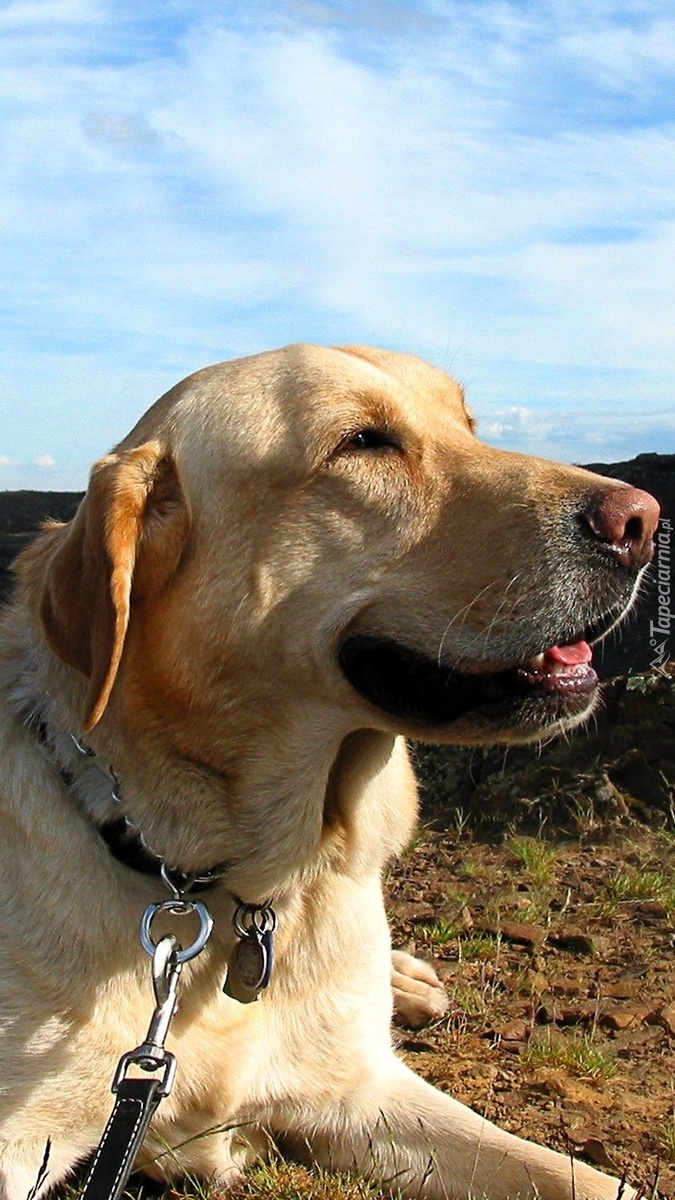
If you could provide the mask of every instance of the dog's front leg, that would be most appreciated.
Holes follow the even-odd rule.
[[[54,1186],[62,1181],[86,1151],[80,1146],[59,1140],[53,1142],[45,1136],[35,1139],[13,1141],[9,1144],[0,1140],[0,1200],[36,1200],[50,1191]]]
[[[392,1058],[386,1078],[365,1083],[315,1122],[312,1132],[292,1135],[291,1147],[299,1153],[333,1169],[355,1170],[375,1179],[394,1192],[424,1200],[594,1200],[630,1200],[635,1194],[631,1188],[583,1163],[503,1131],[467,1107],[424,1082],[398,1060]]]

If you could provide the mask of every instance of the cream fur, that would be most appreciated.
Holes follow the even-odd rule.
[[[493,726],[480,712],[425,727],[389,716],[360,697],[340,671],[336,651],[348,627],[383,634],[470,669],[519,660],[552,643],[577,610],[589,621],[602,603],[586,581],[587,565],[571,516],[588,495],[619,485],[581,471],[490,449],[476,440],[460,388],[443,374],[411,357],[376,351],[295,347],[200,371],[159,401],[114,452],[95,466],[88,495],[72,524],[48,528],[21,558],[16,596],[0,624],[0,808],[0,1198],[25,1200],[51,1137],[49,1188],[95,1148],[111,1106],[109,1086],[118,1057],[142,1041],[152,1008],[148,958],[140,947],[137,927],[146,905],[165,896],[158,882],[123,867],[106,850],[91,816],[100,801],[88,789],[78,798],[59,773],[71,732],[80,735],[117,774],[126,810],[158,852],[187,871],[224,861],[231,864],[225,884],[204,896],[216,923],[208,949],[185,969],[169,1045],[178,1058],[178,1081],[154,1121],[142,1161],[160,1179],[187,1172],[226,1182],[279,1134],[301,1154],[391,1181],[411,1196],[617,1200],[620,1184],[590,1167],[504,1132],[408,1071],[392,1050],[392,961],[381,887],[382,867],[408,840],[416,820],[416,787],[402,734],[463,743],[532,738],[542,731],[531,724]],[[276,966],[270,987],[257,1003],[242,1007],[220,991],[232,936],[233,893],[257,903],[272,897],[279,917]],[[400,1009],[415,996],[423,1012],[444,1011],[434,975],[401,954],[393,960]],[[365,451],[350,437],[373,426],[391,432],[395,447]],[[597,565],[603,604],[609,603],[615,573]],[[40,745],[31,717],[48,724],[55,751]],[[586,716],[587,708],[555,720],[558,729]]]

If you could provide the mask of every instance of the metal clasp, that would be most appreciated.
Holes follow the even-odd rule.
[[[179,943],[173,935],[166,935],[154,947],[152,959],[152,976],[156,1005],[148,1030],[145,1041],[135,1049],[126,1053],[120,1058],[112,1085],[112,1091],[116,1093],[127,1072],[128,1067],[133,1064],[148,1072],[162,1069],[164,1073],[158,1092],[162,1096],[168,1095],[172,1088],[176,1071],[176,1058],[165,1047],[165,1041],[177,1004],[177,989],[183,963],[178,961]]]
[[[155,998],[155,1007],[144,1043],[121,1056],[112,1084],[112,1091],[116,1094],[130,1066],[134,1065],[147,1072],[164,1070],[158,1091],[162,1097],[171,1093],[176,1071],[175,1055],[165,1049],[165,1042],[177,1005],[177,990],[183,964],[197,956],[203,949],[210,935],[213,925],[212,917],[203,902],[186,900],[178,888],[173,887],[174,895],[171,899],[148,906],[141,921],[140,936],[143,947],[152,958],[152,979]],[[173,934],[167,934],[155,943],[151,935],[151,927],[154,919],[160,911],[175,916],[183,916],[195,912],[199,919],[199,931],[193,942],[184,948]]]

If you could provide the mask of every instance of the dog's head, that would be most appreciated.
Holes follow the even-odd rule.
[[[519,741],[574,724],[591,712],[597,684],[588,649],[628,611],[650,554],[659,508],[648,494],[585,471],[487,447],[478,440],[460,387],[445,374],[409,356],[366,349],[298,346],[213,367],[194,375],[158,401],[114,452],[95,466],[88,494],[70,527],[51,531],[41,606],[42,619],[53,650],[87,679],[85,729],[97,724],[110,701],[152,712],[178,731],[190,713],[206,714],[213,732],[238,705],[254,724],[262,710],[289,704],[332,708],[344,730],[370,727],[445,742]]]

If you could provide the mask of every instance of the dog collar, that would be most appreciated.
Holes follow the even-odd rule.
[[[120,794],[120,783],[113,769],[100,760],[94,751],[73,734],[63,735],[55,734],[43,720],[37,723],[38,738],[55,760],[61,777],[92,821],[113,857],[123,865],[144,875],[161,878],[175,894],[210,890],[224,878],[229,864],[217,864],[204,870],[187,874],[171,866],[149,845],[142,830],[125,815]],[[71,753],[66,755],[67,765],[63,761],[64,755],[57,743],[65,737]],[[72,755],[73,745],[77,754]]]
[[[37,711],[26,718],[71,794],[98,831],[110,852],[122,865],[147,876],[159,878],[172,894],[172,899],[149,905],[141,926],[141,941],[148,953],[155,954],[156,946],[150,935],[150,924],[156,911],[183,912],[192,909],[202,912],[210,931],[212,920],[202,900],[190,900],[188,894],[207,891],[222,882],[231,864],[221,863],[201,871],[188,874],[173,868],[149,846],[141,829],[125,815],[116,773],[76,736],[55,731]],[[223,992],[243,1005],[256,1001],[269,984],[274,960],[274,935],[277,925],[277,915],[270,899],[260,903],[247,903],[234,893],[229,892],[235,908],[232,918],[235,941],[228,958]]]

